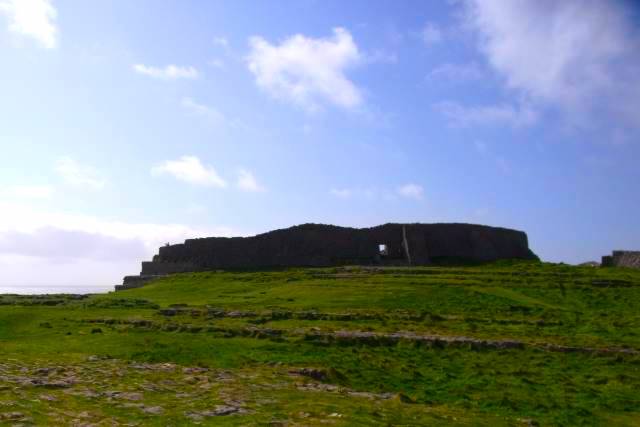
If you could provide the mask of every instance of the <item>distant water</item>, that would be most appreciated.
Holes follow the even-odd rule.
[[[115,290],[113,285],[87,285],[83,286],[73,285],[8,285],[0,284],[0,294],[58,294],[62,293],[77,294],[98,293],[102,293]]]

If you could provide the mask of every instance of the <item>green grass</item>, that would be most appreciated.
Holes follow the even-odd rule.
[[[295,425],[518,425],[640,425],[640,356],[620,349],[640,349],[640,270],[585,268],[528,262],[520,263],[503,262],[484,266],[368,269],[359,267],[252,272],[204,272],[168,276],[141,288],[79,299],[62,296],[40,297],[0,296],[0,425],[4,413],[17,410],[36,424],[71,424],[76,420],[99,422],[104,419],[135,420],[145,425],[186,425],[197,422],[214,425],[264,425],[289,423]],[[53,365],[69,366],[80,383],[64,390],[48,390],[57,400],[48,401],[38,398],[41,388],[18,386],[8,379],[30,377],[38,367]],[[110,386],[144,393],[143,405],[163,407],[159,416],[108,397],[80,398],[71,393],[83,384],[83,378],[93,378],[86,385],[94,391]],[[521,348],[500,349],[479,345],[418,341],[409,337],[392,341],[383,336],[394,332],[522,342]],[[243,409],[236,414],[195,419],[188,414],[213,408],[217,404],[230,404]],[[179,367],[208,367],[205,383],[192,384]],[[176,363],[174,371],[134,371],[132,363]],[[369,331],[380,335],[370,339],[335,336],[338,331]],[[312,368],[329,374],[319,378],[300,377],[295,369]],[[549,351],[547,345],[570,346],[586,351]],[[99,362],[86,362],[91,354],[110,358]],[[158,310],[178,305],[177,315]],[[15,365],[3,366],[2,360],[15,360]],[[232,379],[218,380],[222,372]]]

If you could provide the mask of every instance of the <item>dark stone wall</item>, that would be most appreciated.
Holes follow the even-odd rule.
[[[619,267],[640,268],[640,251],[627,251],[617,250],[613,251],[611,256],[603,256],[601,266],[606,267]]]
[[[169,245],[161,248],[153,260],[142,264],[142,275],[159,275],[181,272],[220,269],[230,269],[351,265],[427,265],[443,262],[484,262],[502,259],[538,259],[529,248],[526,234],[520,231],[472,224],[387,224],[375,227],[360,229],[317,224],[305,224],[249,237],[220,238],[214,237],[187,240],[182,244]],[[386,244],[388,255],[380,256],[379,244]]]
[[[115,288],[116,291],[137,288],[142,287],[150,281],[161,276],[157,275],[148,276],[140,275],[138,276],[125,276],[123,280],[123,285],[116,285]]]

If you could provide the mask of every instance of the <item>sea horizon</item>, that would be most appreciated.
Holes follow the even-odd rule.
[[[53,294],[89,294],[109,292],[114,290],[114,285],[48,285],[40,284],[38,285],[0,285],[0,294],[36,295]]]

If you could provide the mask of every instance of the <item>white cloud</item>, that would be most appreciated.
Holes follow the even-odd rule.
[[[207,208],[201,204],[193,203],[187,206],[185,210],[188,214],[195,215],[201,215],[207,212]]]
[[[105,235],[100,233],[75,230],[66,230],[48,226],[28,232],[12,231],[0,232],[0,254],[9,254],[13,255],[48,258],[54,260],[84,259],[103,260],[130,259],[140,259],[145,256],[146,252],[144,245],[139,239],[121,238]]]
[[[442,32],[438,26],[434,23],[428,22],[424,27],[421,32],[421,36],[424,43],[428,46],[441,42],[443,38]]]
[[[123,275],[139,273],[141,261],[150,259],[165,242],[179,243],[188,238],[211,236],[234,236],[247,234],[227,227],[216,227],[196,228],[181,224],[132,223],[108,220],[91,216],[35,209],[31,206],[21,204],[0,202],[0,268],[3,272],[3,284],[12,284],[11,288],[0,283],[0,292],[33,291],[35,285],[39,285],[38,292],[59,292],[61,288],[85,292],[93,290],[112,290],[114,285],[120,283]]]
[[[378,189],[372,188],[334,188],[329,191],[329,194],[335,197],[346,200],[349,199],[357,199],[371,201],[378,199],[382,196],[382,197],[386,199],[385,194],[388,195],[388,191],[382,191]]]
[[[424,192],[423,187],[417,184],[409,183],[402,186],[397,189],[397,194],[403,197],[410,198],[417,200],[421,200],[424,196]]]
[[[208,106],[203,104],[198,103],[191,98],[187,97],[183,97],[181,101],[181,106],[192,113],[209,119],[214,122],[220,123],[225,121],[225,116],[220,112],[214,108]]]
[[[62,157],[57,160],[55,167],[55,171],[63,178],[65,182],[75,187],[91,190],[101,190],[106,185],[106,181],[94,167],[81,164],[69,157]]]
[[[208,61],[207,64],[213,68],[222,69],[225,67],[225,64],[223,60],[216,58]]]
[[[183,156],[176,160],[169,160],[152,168],[152,175],[158,175],[167,174],[172,176],[181,181],[196,185],[223,188],[227,186],[226,181],[221,178],[213,167],[203,165],[197,156]]]
[[[524,127],[534,124],[538,118],[538,113],[529,104],[523,104],[516,106],[505,104],[498,105],[466,106],[460,104],[452,101],[443,101],[433,104],[433,107],[447,119],[450,125],[458,127],[465,127],[479,125],[508,125],[514,127]]]
[[[241,190],[249,192],[261,192],[266,191],[264,187],[258,183],[254,175],[249,171],[244,169],[240,169],[238,173],[237,187]]]
[[[339,198],[346,199],[350,198],[353,194],[353,190],[345,188],[343,189],[332,189],[330,190],[330,194],[334,196]]]
[[[217,46],[224,47],[222,48],[227,48],[229,47],[229,43],[227,39],[227,38],[219,36],[213,38],[212,43]]]
[[[134,64],[133,68],[137,73],[164,80],[187,79],[195,79],[199,77],[199,73],[196,68],[189,66],[177,66],[172,64],[162,68],[143,65],[145,64]]]
[[[424,191],[422,186],[414,183],[408,183],[394,189],[374,188],[334,188],[329,190],[329,194],[337,198],[345,200],[372,201],[387,201],[385,202],[397,201],[399,196],[417,200],[422,200],[424,196]]]
[[[255,75],[257,85],[274,96],[291,101],[310,110],[317,110],[322,102],[328,102],[343,108],[352,109],[361,105],[363,101],[362,93],[355,84],[347,78],[345,72],[362,61],[361,54],[350,33],[342,28],[335,28],[333,37],[313,39],[300,34],[292,36],[278,45],[272,45],[261,37],[252,37],[249,42],[251,51],[247,58],[249,70]]]
[[[435,68],[427,75],[427,79],[431,81],[435,81],[439,82],[443,80],[456,82],[473,81],[481,79],[483,76],[482,70],[477,63],[473,62],[472,63],[462,64],[445,63],[440,65]]]
[[[378,49],[375,50],[364,55],[364,61],[368,63],[396,64],[398,61],[398,57],[396,53]]]
[[[16,185],[0,190],[0,194],[9,197],[25,199],[50,199],[53,195],[54,191],[53,187],[46,185]]]
[[[465,0],[466,24],[480,35],[479,46],[491,66],[504,78],[506,86],[535,101],[558,106],[574,120],[587,122],[596,117],[610,123],[610,117],[602,117],[602,112],[635,126],[640,126],[640,85],[636,82],[640,73],[640,33],[632,19],[631,3],[611,1],[593,1],[574,0],[552,1],[524,0],[514,1],[488,0]]]
[[[58,30],[55,24],[57,12],[50,0],[0,0],[0,15],[6,15],[9,22],[8,28],[10,32],[23,36],[31,37],[41,44],[43,47],[51,49],[56,47]]]
[[[167,242],[176,243],[188,238],[218,235],[227,236],[234,234],[234,230],[224,227],[196,229],[186,225],[176,224],[132,223],[120,221],[105,220],[98,217],[85,215],[51,211],[45,212],[35,209],[27,205],[12,203],[0,203],[0,233],[4,234],[8,233],[35,234],[40,230],[52,229],[70,232],[74,231],[97,235],[105,236],[120,240],[137,239],[143,242],[148,254],[152,254],[161,244]],[[59,252],[64,253],[65,249],[64,244],[60,243]]]

